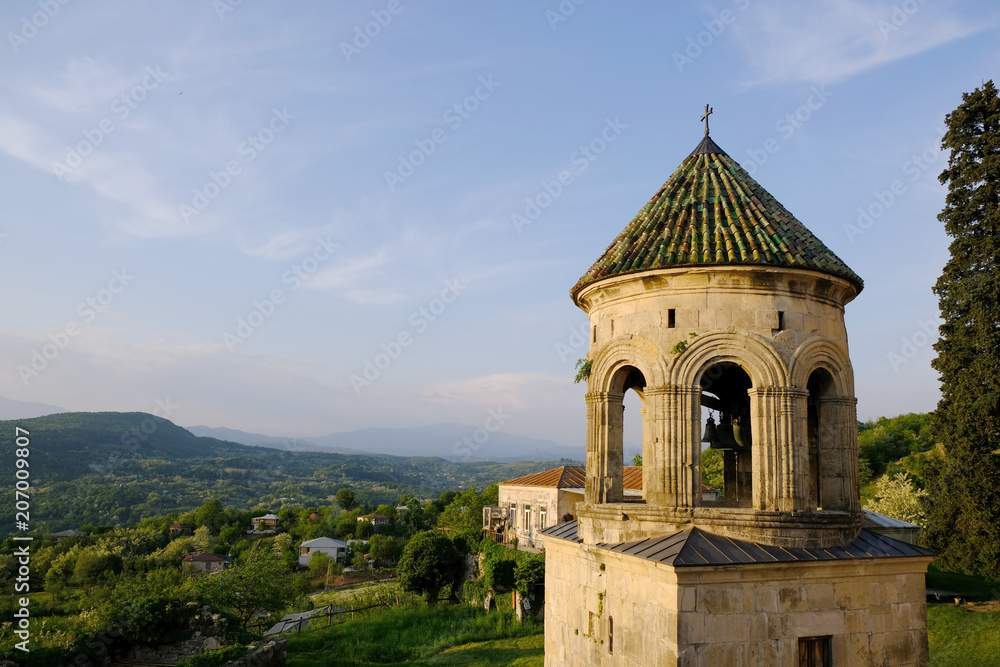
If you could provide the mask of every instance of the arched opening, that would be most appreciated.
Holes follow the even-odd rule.
[[[607,447],[603,478],[599,481],[601,502],[610,503],[628,501],[639,501],[645,496],[638,493],[636,488],[627,492],[624,488],[624,465],[631,465],[631,460],[625,462],[625,436],[627,431],[630,445],[642,451],[644,424],[643,403],[646,381],[642,371],[632,366],[625,366],[617,370],[612,379],[608,394],[609,400],[607,418]],[[630,409],[626,410],[626,400]]]
[[[732,362],[720,362],[707,369],[700,378],[702,413],[709,413],[702,434],[702,452],[714,452],[703,454],[700,464],[702,485],[701,504],[731,507],[750,507],[752,503],[752,429],[749,391],[753,385],[748,373]],[[705,487],[719,491],[716,501]],[[722,488],[718,490],[719,467],[721,471]]]
[[[836,439],[831,411],[828,406],[824,406],[825,399],[831,398],[836,390],[833,376],[826,370],[821,368],[813,371],[808,378],[807,389],[808,393],[807,406],[807,438],[808,442],[806,496],[808,508],[822,510],[826,502],[831,510],[839,505],[836,498],[824,498],[823,469],[830,467],[833,461],[825,461],[824,457],[833,455],[832,446]]]
[[[633,388],[625,393],[623,400],[623,434],[624,466],[634,465],[633,461],[636,454],[642,455],[643,451],[644,413],[644,396],[641,389]]]

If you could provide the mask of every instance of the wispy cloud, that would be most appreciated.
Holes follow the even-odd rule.
[[[389,254],[385,248],[381,248],[371,253],[348,260],[338,265],[320,270],[304,284],[305,288],[331,291],[350,301],[361,304],[390,305],[398,304],[405,299],[405,293],[393,287],[385,287],[377,285],[380,281],[379,270],[389,262]]]
[[[475,378],[448,380],[425,385],[423,389],[423,399],[431,403],[460,406],[488,406],[499,404],[518,410],[530,409],[537,410],[546,405],[564,404],[566,396],[574,394],[574,387],[567,377],[533,371],[526,372],[494,374]]]
[[[747,53],[752,77],[747,86],[807,81],[814,83],[834,82],[889,63],[921,53],[987,28],[992,21],[988,17],[960,18],[947,3],[920,4],[915,12],[908,14],[902,11],[899,5],[884,1],[877,4],[860,0],[827,0],[822,3],[785,3],[757,4],[733,26],[733,33]]]

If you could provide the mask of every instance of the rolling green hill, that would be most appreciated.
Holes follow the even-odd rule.
[[[169,421],[147,413],[65,413],[12,421],[0,421],[0,521],[4,527],[0,535],[11,534],[14,520],[14,437],[16,425],[30,432],[31,528],[56,530],[84,525],[130,525],[144,517],[191,510],[213,496],[229,506],[265,506],[275,510],[287,505],[309,506],[332,503],[338,488],[352,487],[359,501],[375,504],[395,501],[402,492],[421,498],[436,497],[442,491],[484,487],[490,483],[553,467],[560,463],[454,463],[440,458],[295,452],[254,447],[194,435]]]

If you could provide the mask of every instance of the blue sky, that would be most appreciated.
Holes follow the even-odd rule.
[[[585,388],[572,382],[586,316],[571,303],[567,291],[702,138],[702,107],[712,104],[712,138],[866,280],[866,289],[846,310],[861,418],[933,409],[938,398],[937,376],[929,367],[938,310],[931,288],[947,258],[948,241],[937,219],[946,192],[936,179],[945,161],[938,149],[943,119],[965,93],[1000,72],[999,9],[994,3],[722,0],[690,3],[566,1],[483,3],[389,1],[279,4],[244,0],[92,3],[46,0],[4,3],[0,11],[0,174],[5,184],[0,212],[0,396],[82,410],[156,411],[183,425],[203,424],[300,437],[372,426],[413,426],[455,421],[478,429],[500,408],[506,432],[583,446]],[[572,173],[568,184],[553,184],[563,169]]]

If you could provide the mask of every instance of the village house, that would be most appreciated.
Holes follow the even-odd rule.
[[[188,573],[210,573],[223,571],[229,563],[225,557],[211,553],[194,553],[184,557],[182,565],[183,570]]]
[[[174,523],[169,528],[169,534],[172,539],[179,536],[189,536],[193,534],[192,528],[188,525],[179,523]]]
[[[588,314],[587,393],[587,449],[583,502],[577,504],[577,519],[541,531],[545,553],[545,665],[640,665],[710,667],[726,665],[921,666],[929,661],[924,576],[933,553],[866,529],[859,496],[857,415],[844,309],[863,290],[863,281],[709,137],[706,105],[704,138],[570,291],[574,303]],[[634,390],[642,403],[642,497],[626,493],[623,460],[623,397]],[[725,485],[719,501],[708,501],[702,495],[701,452],[704,442],[723,453]]]
[[[62,531],[56,532],[52,534],[57,543],[69,538],[80,537],[85,537],[88,533],[73,529],[68,529]]]
[[[299,548],[299,564],[304,567],[308,566],[310,560],[315,553],[322,553],[326,555],[335,562],[345,562],[349,545],[342,541],[326,537],[321,537],[314,539],[302,542]]]
[[[561,466],[556,468],[501,482],[499,486],[499,507],[484,507],[484,529],[489,531],[497,542],[512,545],[515,538],[519,546],[542,547],[538,535],[539,531],[563,522],[575,519],[577,503],[584,500],[585,470],[583,466]],[[642,468],[630,466],[625,468],[625,493],[641,497]],[[492,527],[487,517],[493,517]]]
[[[252,527],[250,532],[273,532],[277,527],[279,523],[279,519],[274,513],[269,513],[262,516],[252,518],[251,521]]]
[[[576,519],[576,504],[584,501],[585,468],[581,466],[562,466],[499,483],[499,506],[485,506],[483,527],[497,543],[511,545],[516,538],[516,545],[539,549],[542,545],[537,532],[554,525]],[[627,498],[642,499],[642,466],[624,466],[623,493]],[[702,491],[704,500],[718,500],[718,492],[704,485]]]
[[[356,519],[360,523],[366,521],[372,523],[376,532],[388,525],[390,521],[389,517],[380,514],[374,513],[369,515],[360,516]]]

